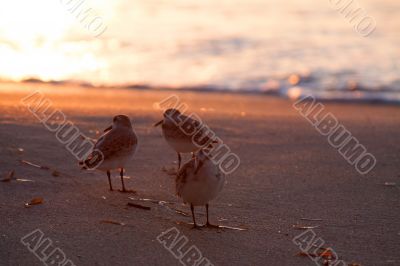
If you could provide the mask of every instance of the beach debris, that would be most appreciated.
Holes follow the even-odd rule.
[[[162,206],[166,204],[173,204],[172,202],[162,201],[164,200],[159,200],[148,198],[138,198],[130,197],[128,198],[132,200],[143,201],[149,201],[149,202],[157,204]]]
[[[168,209],[172,209],[176,210],[172,207],[169,207],[168,204],[171,205],[175,204],[174,203],[161,200],[152,199],[148,198],[139,198],[129,197],[129,199],[136,201],[145,201],[153,203],[166,208]]]
[[[29,203],[25,203],[25,207],[28,208],[34,205],[38,205],[43,203],[44,201],[45,200],[41,197],[37,197],[32,199],[31,200]]]
[[[102,199],[106,200],[107,198],[104,196],[102,196]]]
[[[186,225],[194,225],[194,223],[179,221],[175,221],[176,224],[179,225],[185,224]],[[198,225],[198,227],[203,227],[200,225]]]
[[[60,176],[60,172],[59,172],[56,170],[55,169],[52,173],[52,176],[56,177]]]
[[[15,172],[13,169],[12,171],[10,171],[6,174],[4,178],[0,180],[2,182],[10,182],[14,176]]]
[[[129,199],[137,201],[146,201],[156,204],[165,208],[178,214],[186,217],[190,217],[191,216],[190,214],[186,212],[176,208],[173,205],[176,203],[166,201],[153,199],[143,198],[137,198],[129,197]]]
[[[19,153],[23,153],[24,151],[24,149],[22,148],[17,148],[17,150]]]
[[[329,260],[336,259],[336,258],[331,249],[327,248],[320,248],[320,250],[322,250],[318,255],[323,258]]]
[[[174,207],[174,203],[171,202],[161,201],[158,204],[161,206],[165,207],[165,208],[178,214],[186,217],[191,217],[191,213],[190,215],[189,213]]]
[[[315,218],[300,218],[300,220],[307,221],[323,221],[323,219]]]
[[[171,207],[171,209],[173,209],[176,213],[186,217],[190,217],[191,215],[188,213],[184,211],[174,208]]]
[[[299,230],[303,230],[314,229],[319,227],[319,225],[313,226],[296,225],[295,225],[292,225],[293,228]]]
[[[188,217],[192,217],[190,216],[192,215],[186,212],[176,208],[172,206],[171,207],[172,203],[168,203],[167,202],[159,204],[169,210],[173,211],[178,214],[182,216]]]
[[[305,252],[303,251],[296,254],[298,256],[316,258],[320,258],[324,259],[321,265],[328,266],[332,265],[332,261],[337,261],[335,260],[339,259],[333,251],[332,248],[329,248],[319,247],[318,250],[317,250],[313,252]],[[353,265],[355,266],[359,265],[357,264]]]
[[[239,231],[247,231],[248,229],[249,228],[244,228],[236,227],[221,225],[213,225],[212,228],[219,229],[225,229]],[[193,223],[191,222],[176,221],[175,223],[178,225],[185,224],[185,225],[189,225],[193,226]],[[203,228],[207,228],[207,225],[203,224],[205,225],[197,225],[198,227]]]
[[[240,231],[246,231],[250,229],[247,228],[239,227],[235,227],[222,225],[218,225],[218,228],[225,229]]]
[[[20,182],[36,182],[33,180],[22,178],[16,178],[15,177],[15,171],[13,170],[11,171],[10,171],[6,174],[4,178],[0,180],[0,182],[9,182],[14,179],[14,177],[15,179],[15,181]]]
[[[146,210],[151,210],[151,207],[145,206],[138,204],[130,202],[129,203],[128,201],[127,206],[132,207],[133,207]]]
[[[398,185],[394,182],[386,182],[382,185],[389,186],[395,186]]]
[[[16,181],[19,182],[36,182],[33,180],[21,178],[17,178]]]
[[[50,168],[46,166],[41,166],[31,162],[24,160],[20,160],[21,163],[24,164],[32,166],[40,169],[49,170]]]
[[[321,257],[328,260],[336,259],[336,258],[331,248],[327,248],[321,247],[315,252],[305,252],[303,251],[298,253],[297,256],[302,256],[317,257]]]
[[[110,220],[101,220],[100,223],[108,224],[112,224],[116,225],[125,226],[126,224],[121,222]]]

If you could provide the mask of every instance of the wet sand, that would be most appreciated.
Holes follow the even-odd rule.
[[[347,263],[355,262],[364,265],[400,265],[400,225],[400,110],[399,106],[371,104],[323,103],[377,159],[377,166],[368,174],[362,177],[293,107],[290,101],[263,95],[246,95],[223,93],[207,93],[85,88],[34,84],[0,84],[0,174],[4,177],[8,171],[15,170],[15,178],[31,180],[35,182],[0,182],[0,265],[43,265],[20,241],[21,237],[38,228],[77,265],[180,265],[179,261],[157,241],[157,236],[174,226],[190,240],[183,250],[194,244],[213,265],[316,265],[307,257],[295,256],[301,251],[291,240],[304,231],[293,228],[293,225],[316,226],[315,233]],[[190,213],[190,209],[175,197],[173,178],[162,169],[175,166],[176,155],[163,140],[159,129],[151,126],[161,118],[161,113],[153,104],[174,93],[189,106],[191,112],[198,114],[241,159],[241,165],[228,179],[223,191],[209,208],[213,223],[249,229],[245,231],[207,229],[193,230],[189,224],[191,218],[175,212],[171,207]],[[126,186],[138,192],[132,195],[109,191],[105,173],[80,170],[74,157],[19,101],[37,88],[53,102],[53,107],[62,111],[85,135],[94,138],[109,125],[116,114],[126,114],[131,117],[140,142],[139,152],[127,169]],[[44,203],[27,208],[23,204],[36,197],[43,197]],[[170,204],[158,204],[146,201],[132,201],[129,197],[166,201]],[[197,208],[197,220],[205,223],[204,208]],[[128,202],[138,203],[152,208],[147,210],[127,206]],[[41,169],[19,162],[25,160],[51,169]],[[113,186],[120,189],[119,178],[114,171]],[[317,221],[306,221],[301,218],[322,219]],[[124,223],[124,226],[103,221]]]

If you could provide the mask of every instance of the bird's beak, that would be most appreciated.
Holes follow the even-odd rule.
[[[105,132],[110,131],[112,129],[112,125],[110,126],[103,131]]]
[[[164,120],[162,120],[154,124],[154,127],[156,127],[162,124]]]

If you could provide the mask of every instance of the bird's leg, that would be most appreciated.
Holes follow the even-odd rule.
[[[198,228],[197,224],[196,223],[194,211],[194,207],[192,203],[190,206],[191,207],[192,217],[194,224],[193,228]]]
[[[107,171],[107,173],[109,184],[110,189],[108,190],[113,191],[111,180],[111,176],[110,171]]]
[[[209,205],[208,203],[204,206],[206,206],[206,215],[207,219],[206,226],[208,227],[215,228],[219,228],[219,227],[218,225],[214,225],[209,222]]]
[[[120,170],[120,175],[122,186],[122,191],[125,192],[126,192],[124,181],[123,176],[124,169],[122,167]]]
[[[120,171],[120,175],[122,186],[122,190],[119,190],[119,192],[126,193],[137,193],[133,190],[126,190],[124,182],[123,173],[124,175],[124,168],[121,168]]]
[[[181,163],[181,156],[179,152],[177,152],[178,156],[178,171],[180,169]]]

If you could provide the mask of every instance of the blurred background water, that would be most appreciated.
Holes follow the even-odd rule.
[[[47,80],[79,80],[95,84],[116,85],[136,84],[177,88],[188,87],[197,89],[269,92],[294,98],[308,93],[326,99],[371,99],[400,102],[400,0],[356,0],[353,5],[360,7],[376,21],[376,29],[369,37],[364,37],[354,29],[354,24],[333,7],[336,0],[145,0],[84,1],[104,19],[107,29],[99,38],[93,37],[65,7],[66,0],[55,1],[49,0],[34,1],[22,0],[3,2],[0,11],[0,76],[5,79],[19,80],[31,77]]]

